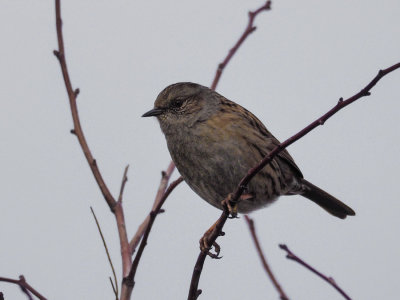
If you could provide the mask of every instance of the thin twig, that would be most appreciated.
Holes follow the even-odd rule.
[[[117,279],[114,267],[112,261],[107,245],[103,234],[99,223],[95,213],[92,207],[90,207],[91,211],[95,221],[103,243],[107,256],[109,263],[111,267],[114,279],[115,287],[115,289],[113,285],[113,288],[115,292],[116,300],[118,300],[118,286]]]
[[[330,117],[348,105],[361,98],[370,95],[370,90],[375,86],[378,81],[386,75],[400,68],[400,62],[386,69],[380,70],[376,76],[359,92],[347,99],[340,98],[337,104],[333,108],[293,136],[278,145],[256,166],[248,171],[247,175],[240,181],[236,190],[231,198],[231,202],[236,203],[246,188],[251,179],[268,164],[272,161],[274,157],[287,147],[292,144],[317,127],[324,124]],[[197,299],[199,293],[197,287],[205,259],[208,253],[201,251],[193,271],[188,300],[193,300]],[[213,244],[222,231],[223,225],[228,217],[227,211],[223,211],[219,219],[216,224],[216,228],[220,228],[219,231],[215,230],[208,240],[209,245]]]
[[[31,286],[27,283],[23,275],[20,275],[19,279],[14,279],[2,277],[0,277],[0,281],[16,284],[20,286],[23,292],[24,291],[30,298],[30,295],[25,292],[25,290],[29,291],[31,293],[41,300],[47,300],[47,299]]]
[[[123,194],[128,178],[127,176],[129,165],[127,165],[124,171],[121,184],[119,196],[115,208],[115,212],[114,212],[118,229],[119,238],[120,242],[120,247],[122,262],[122,278],[129,274],[130,267],[132,262],[130,253],[129,244],[126,226],[125,221],[124,212],[122,204]]]
[[[128,181],[127,173],[129,168],[129,166],[128,164],[125,168],[121,184],[120,191],[118,199],[118,202],[122,202],[124,189],[125,189],[126,182]]]
[[[287,256],[286,257],[291,260],[293,260],[297,262],[327,282],[339,292],[345,299],[350,300],[352,299],[336,284],[336,283],[332,277],[328,277],[317,270],[311,266],[303,260],[297,256],[284,244],[280,244],[279,247],[283,250],[287,252]]]
[[[150,219],[149,223],[144,234],[137,253],[133,262],[129,275],[125,277],[123,281],[126,286],[132,289],[125,291],[129,296],[135,284],[134,280],[137,269],[145,247],[147,243],[147,240],[156,217],[160,210],[163,204],[169,195],[175,188],[180,183],[184,180],[181,176],[178,179],[172,182],[166,190],[162,197],[155,208],[151,211],[149,215]],[[122,294],[121,295],[121,299],[123,299]]]
[[[248,36],[256,30],[256,27],[252,24],[254,24],[254,20],[257,15],[263,11],[267,11],[271,9],[271,1],[266,1],[266,3],[255,11],[250,11],[248,14],[249,18],[247,26],[241,36],[233,47],[229,51],[227,55],[223,61],[219,64],[214,78],[210,88],[213,90],[215,90],[224,69],[226,67],[230,60],[235,54],[244,41],[246,40]]]
[[[174,171],[175,167],[174,163],[171,161],[166,171],[163,171],[159,187],[153,204],[152,209],[153,210],[157,207],[164,194],[168,184],[170,177]],[[149,214],[146,218],[138,228],[136,233],[131,240],[129,244],[130,251],[130,255],[134,254],[135,250],[148,226],[150,220],[150,216]]]
[[[289,299],[277,280],[274,275],[266,260],[265,256],[261,248],[255,229],[254,222],[249,216],[245,215],[245,219],[247,223],[253,240],[263,266],[268,275],[277,291],[278,291],[281,300],[289,300]]]
[[[117,300],[118,300],[118,291],[117,291],[113,281],[111,277],[109,277],[109,280],[113,290],[114,294],[117,295]]]

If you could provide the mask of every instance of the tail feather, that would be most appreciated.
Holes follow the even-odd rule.
[[[304,179],[303,178],[301,182],[302,188],[301,195],[309,199],[320,206],[328,212],[333,215],[339,218],[344,219],[349,215],[354,217],[355,213],[354,210],[342,202],[326,192]]]

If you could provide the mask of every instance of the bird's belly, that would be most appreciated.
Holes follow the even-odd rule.
[[[205,147],[199,146],[199,140],[195,143],[179,144],[168,145],[173,160],[177,168],[189,186],[202,198],[215,207],[222,209],[221,201],[225,199],[229,194],[235,191],[241,179],[245,176],[249,169],[255,166],[261,158],[246,154],[247,149],[235,143],[212,143]],[[275,200],[278,196],[273,178],[267,175],[263,172],[255,176],[249,184],[247,190],[243,193],[253,195],[248,199],[240,201],[238,205],[238,211],[242,213],[246,213],[267,205]]]

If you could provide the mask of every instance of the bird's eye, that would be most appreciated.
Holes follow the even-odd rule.
[[[171,102],[171,107],[175,109],[176,109],[180,108],[183,104],[184,100],[182,99],[176,98],[178,99],[173,99]]]

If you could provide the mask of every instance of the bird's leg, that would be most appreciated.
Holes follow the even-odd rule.
[[[241,195],[238,201],[232,201],[233,195],[233,193],[231,193],[221,202],[222,206],[225,206],[228,210],[230,216],[228,217],[231,218],[237,218],[238,210],[238,203],[243,200],[247,200],[253,198],[253,195],[251,194],[245,194]]]
[[[200,250],[205,253],[212,258],[216,259],[220,259],[221,257],[219,256],[221,248],[220,247],[216,242],[213,242],[212,246],[214,247],[215,253],[210,252],[210,251],[212,247],[209,246],[209,238],[216,228],[218,221],[217,221],[204,233],[203,237],[199,240],[200,246]],[[220,235],[225,235],[222,231]]]

